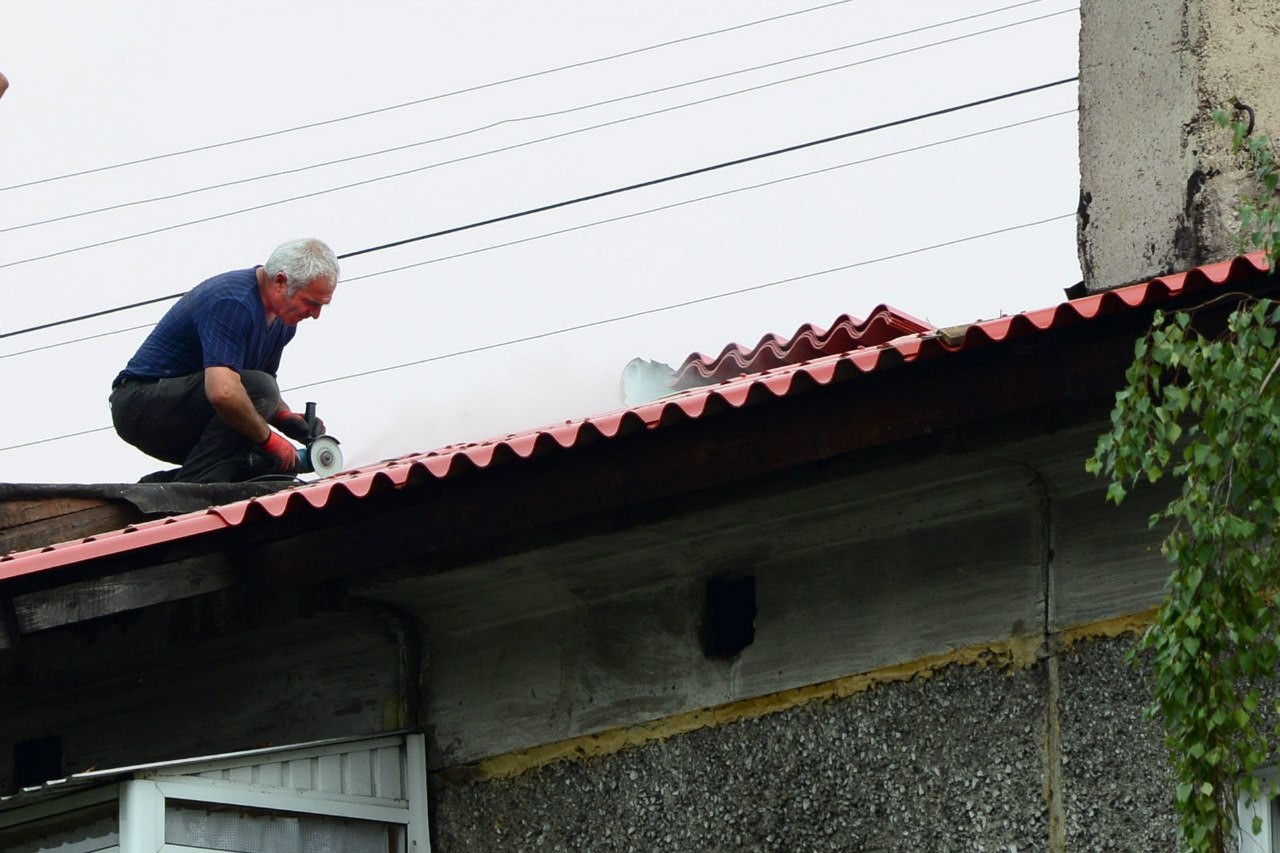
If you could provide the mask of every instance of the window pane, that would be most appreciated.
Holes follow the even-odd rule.
[[[165,837],[166,843],[238,853],[396,853],[404,850],[403,834],[398,827],[380,823],[292,813],[271,813],[229,806],[171,802],[166,808]]]

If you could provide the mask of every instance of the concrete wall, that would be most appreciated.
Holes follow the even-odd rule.
[[[469,573],[383,590],[422,614],[429,653],[426,708],[436,789],[432,802],[437,851],[576,850],[1096,851],[1173,850],[1176,827],[1161,736],[1143,715],[1148,688],[1122,657],[1158,597],[1169,569],[1145,520],[1170,495],[1166,488],[1139,489],[1120,509],[1103,502],[1101,484],[1082,469],[1100,427],[1091,423],[1032,439],[860,469],[857,463],[766,488],[621,531],[471,567]],[[754,571],[760,597],[755,641],[732,661],[707,660],[698,650],[699,578],[719,570]]]
[[[1081,178],[1080,257],[1086,284],[1091,290],[1104,289],[1236,255],[1237,210],[1242,175],[1229,151],[1230,135],[1213,125],[1210,113],[1239,99],[1256,109],[1258,133],[1280,135],[1280,10],[1270,0],[1197,0],[1193,2],[1086,0],[1081,4],[1079,137]]]
[[[1147,518],[1168,492],[1139,489],[1119,510],[1103,502],[1103,488],[1082,466],[1101,427],[1090,424],[986,452],[907,454],[875,467],[865,456],[697,499],[661,517],[472,564],[452,572],[408,578],[361,591],[414,612],[424,627],[424,709],[434,770],[457,767],[701,711],[987,644],[1034,649],[1071,626],[1143,611],[1156,603],[1169,569],[1158,550],[1161,533],[1147,529]],[[706,578],[753,576],[757,597],[752,644],[726,660],[705,655],[700,642]]]
[[[1057,713],[1060,731],[1065,851],[1170,851],[1178,849],[1177,821],[1173,809],[1174,782],[1158,725],[1143,716],[1152,696],[1146,673],[1131,666],[1124,657],[1135,641],[1134,636],[1075,644],[1059,656],[1058,677],[1060,687]]]
[[[1122,658],[1131,638],[1082,643],[1066,651],[1054,665],[1042,660],[1026,668],[954,665],[911,681],[879,684],[856,696],[804,703],[766,716],[694,731],[604,756],[557,763],[510,778],[444,785],[435,795],[433,818],[436,851],[576,850],[611,851],[893,851],[1122,851],[1175,849],[1175,825],[1159,732],[1141,715],[1147,688]]]
[[[1039,636],[1044,624],[1046,530],[1032,476],[1020,466],[978,457],[944,456],[882,471],[833,471],[823,477],[776,483],[723,504],[720,498],[630,530],[587,537],[469,567],[457,573],[408,580],[377,593],[419,613],[427,652],[425,707],[432,742],[431,767],[445,767],[786,690],[1015,635]],[[699,643],[707,577],[754,577],[757,598],[753,642],[732,659],[708,658]]]

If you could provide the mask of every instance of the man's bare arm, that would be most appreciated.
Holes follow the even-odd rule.
[[[270,438],[272,432],[268,424],[256,411],[236,371],[226,367],[209,367],[204,370],[204,386],[206,395],[219,417],[237,431],[256,444],[261,444]]]

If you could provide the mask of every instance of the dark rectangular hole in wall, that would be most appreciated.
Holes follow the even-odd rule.
[[[15,780],[17,788],[36,786],[49,781],[64,778],[62,746],[61,737],[54,735],[17,742],[14,746]]]
[[[710,658],[730,658],[738,654],[753,642],[756,611],[756,588],[754,575],[733,579],[719,577],[707,579],[702,626],[702,641],[704,654]]]

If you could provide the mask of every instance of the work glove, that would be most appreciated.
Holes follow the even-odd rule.
[[[288,436],[299,442],[306,442],[313,437],[309,432],[305,417],[282,406],[271,420],[271,424]],[[314,436],[324,435],[326,431],[323,421],[316,417]]]
[[[296,450],[292,444],[277,432],[272,431],[267,439],[260,446],[261,450],[267,454],[271,459],[277,472],[287,474],[296,473],[300,466],[300,461]]]

